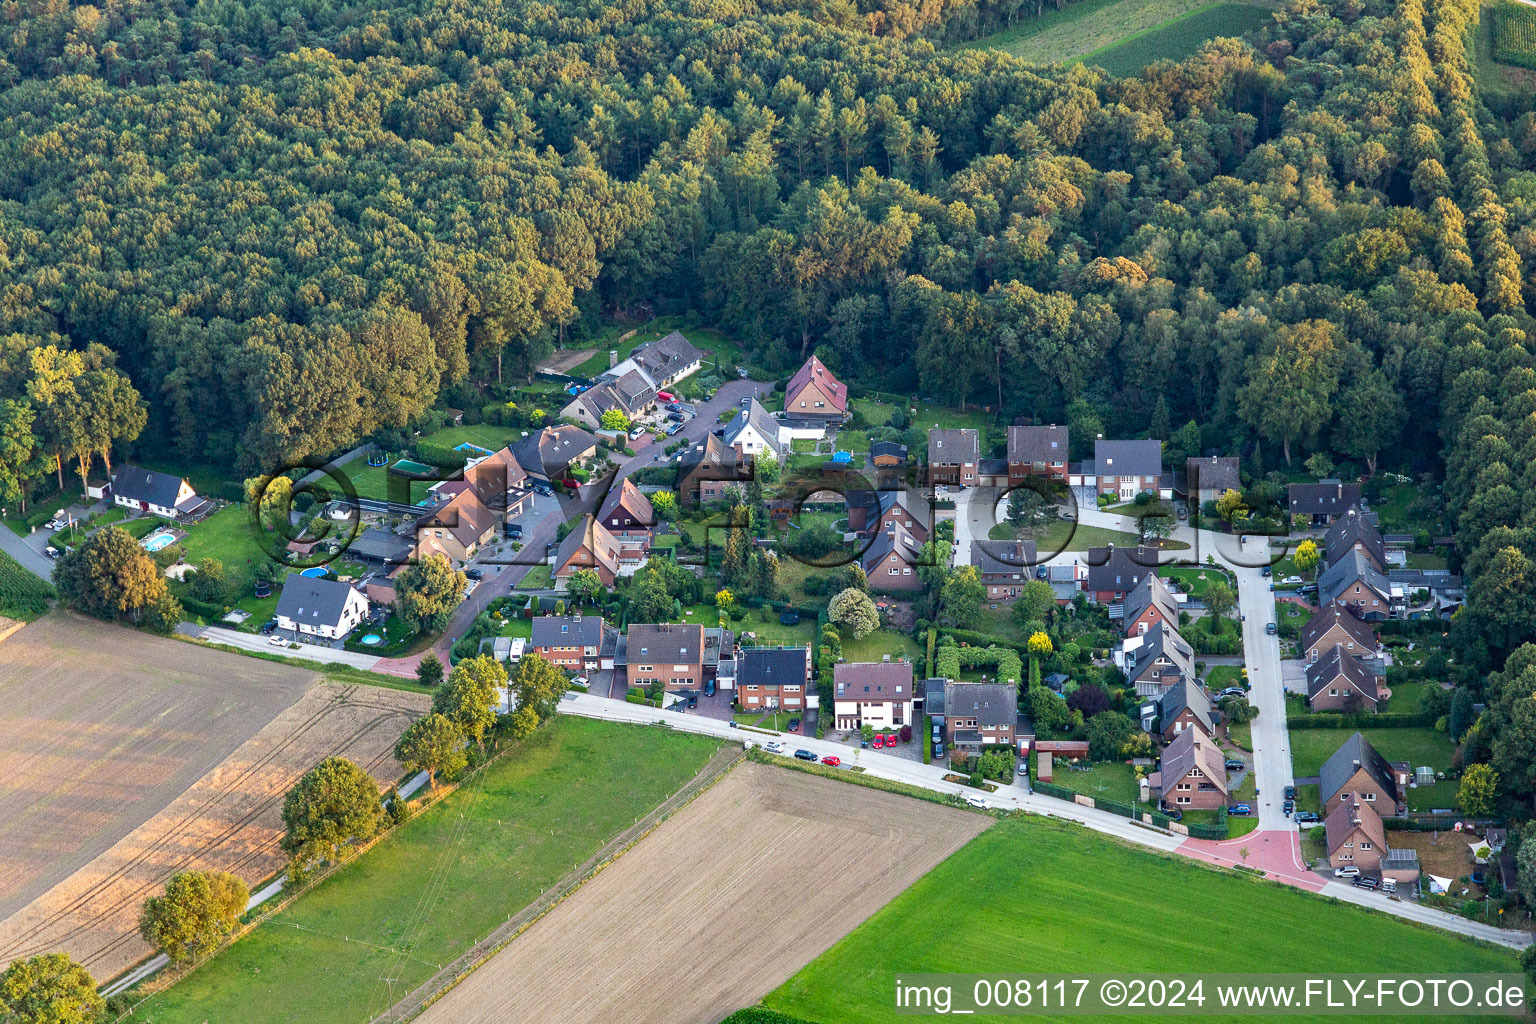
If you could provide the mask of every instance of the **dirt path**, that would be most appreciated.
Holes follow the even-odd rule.
[[[144,898],[159,891],[167,877],[179,869],[228,870],[252,886],[281,870],[284,858],[279,848],[282,797],[302,773],[327,756],[346,756],[370,771],[383,786],[393,782],[400,772],[391,748],[406,724],[427,707],[428,699],[420,694],[365,687],[322,684],[315,686],[210,771],[173,798],[159,812],[21,910],[0,922],[0,963],[46,951],[66,950],[102,980],[111,978],[152,952],[136,933],[137,917]],[[137,770],[153,770],[153,761],[145,761]]]
[[[0,642],[0,880],[0,920],[16,912],[99,855],[162,810],[306,692],[318,677],[315,672],[197,647],[57,611]]]
[[[711,1022],[755,1002],[991,823],[983,816],[805,774],[747,762],[693,801],[420,1015],[422,1024],[503,1024],[510,1021],[558,1020],[572,1024],[624,1021],[628,1024],[697,1024]]]

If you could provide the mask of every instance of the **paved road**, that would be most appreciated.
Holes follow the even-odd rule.
[[[210,626],[202,629],[197,635],[200,639],[258,653],[277,655],[322,663],[339,663],[362,669],[373,669],[381,659],[376,656],[300,643],[298,647],[278,648],[270,645],[267,635],[247,633],[232,629]]]
[[[29,545],[26,540],[12,532],[9,527],[0,524],[0,549],[31,572],[45,579],[52,580],[53,562]]]
[[[993,516],[991,505],[995,505],[995,497],[991,489],[966,488],[954,495],[956,506],[954,512],[955,530],[953,546],[953,565],[958,566],[970,565],[972,544],[976,540],[983,540],[987,538]],[[986,528],[976,529],[985,524]]]
[[[1164,852],[1174,852],[1200,860],[1229,864],[1240,861],[1239,846],[1253,847],[1262,841],[1259,833],[1222,844],[1204,844],[1146,827],[1107,812],[1027,792],[1021,785],[1004,785],[987,798],[996,808],[1021,810],[1078,822],[1095,831]],[[1277,880],[1411,920],[1518,949],[1531,944],[1531,936],[1525,932],[1500,929],[1412,903],[1388,900],[1385,896],[1333,882],[1325,883],[1301,867],[1298,857],[1290,872],[1269,871]],[[833,741],[809,737],[783,736],[788,751],[804,748],[822,757],[831,754],[863,768],[867,774],[946,793],[968,792],[965,788],[943,780],[946,769]],[[572,694],[560,703],[561,712],[614,721],[648,724],[660,721],[676,729],[737,741],[768,739],[705,716],[662,711],[586,694]],[[1280,836],[1268,839],[1277,852],[1281,849]]]

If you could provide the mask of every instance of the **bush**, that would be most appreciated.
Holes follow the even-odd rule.
[[[1288,714],[1286,724],[1291,729],[1333,729],[1434,727],[1435,716],[1422,712],[1352,713],[1317,712],[1311,713]]]

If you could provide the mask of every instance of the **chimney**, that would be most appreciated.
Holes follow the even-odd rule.
[[[1357,770],[1361,767],[1361,762],[1357,759],[1352,762],[1354,768]]]
[[[608,354],[609,358],[608,364],[610,368],[614,367],[618,361],[618,350],[614,349],[610,349]]]
[[[882,656],[883,663],[890,663],[891,659],[889,653]]]

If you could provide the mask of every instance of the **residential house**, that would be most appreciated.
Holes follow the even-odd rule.
[[[1031,476],[1066,482],[1068,471],[1069,427],[1051,424],[1044,426],[1013,425],[1008,428],[1006,454],[1008,486],[1018,486]]]
[[[1310,708],[1315,711],[1357,711],[1376,712],[1382,698],[1377,677],[1360,659],[1347,653],[1343,645],[1337,644],[1324,653],[1318,661],[1306,665],[1307,696]]]
[[[874,466],[878,468],[892,468],[906,465],[908,457],[908,450],[906,446],[892,441],[880,441],[871,443],[871,457]]]
[[[294,572],[285,581],[276,611],[278,629],[300,636],[334,641],[343,639],[368,617],[369,602],[362,592],[342,581],[306,577]]]
[[[913,712],[915,695],[913,665],[908,661],[885,661],[878,663],[840,663],[834,666],[834,706],[837,728],[841,730],[856,730],[867,724],[878,730],[898,729],[915,721]]]
[[[741,407],[734,418],[725,426],[722,436],[724,443],[743,455],[754,456],[766,453],[777,459],[783,454],[779,439],[779,422],[753,397],[746,405]]]
[[[531,636],[527,648],[551,664],[573,673],[614,667],[611,663],[604,667],[602,660],[605,638],[609,639],[610,658],[613,646],[610,634],[616,632],[607,626],[603,616],[572,614],[564,616],[537,616],[531,622]]]
[[[737,669],[737,651],[736,634],[731,630],[716,626],[705,626],[704,631],[704,651],[703,666],[706,682],[713,678],[721,689],[734,689]]]
[[[724,443],[717,435],[710,434],[687,450],[678,464],[677,494],[680,502],[692,504],[724,500],[729,489],[739,488],[750,479],[749,459]]]
[[[410,559],[413,546],[412,539],[377,527],[369,527],[349,542],[345,550],[348,557],[371,563],[386,564],[403,564]]]
[[[1181,681],[1192,681],[1197,678],[1192,649],[1173,626],[1158,622],[1143,635],[1127,637],[1116,655],[1116,661],[1121,664],[1128,681],[1132,683],[1138,696],[1157,697]]]
[[[610,490],[597,516],[598,521],[611,533],[616,534],[636,532],[648,532],[655,526],[656,520],[651,502],[627,476],[619,485]]]
[[[178,519],[206,514],[212,504],[198,496],[187,479],[127,464],[119,466],[111,485],[114,505],[133,511],[144,512],[166,519]]]
[[[1324,546],[1326,565],[1332,565],[1346,560],[1352,551],[1359,551],[1377,572],[1386,572],[1388,568],[1386,548],[1382,534],[1370,516],[1363,515],[1358,508],[1352,508],[1332,523],[1325,535]]]
[[[565,423],[528,433],[511,447],[511,455],[532,480],[546,484],[564,479],[570,466],[595,455],[598,443],[597,438],[578,427]]]
[[[1235,457],[1203,456],[1187,459],[1185,464],[1184,485],[1185,493],[1198,507],[1209,501],[1214,501],[1229,490],[1241,492],[1240,460]]]
[[[1022,592],[1025,585],[1037,576],[1039,558],[1034,540],[1010,541],[974,540],[971,546],[971,564],[976,567],[981,581],[987,590],[987,601],[998,604],[1010,604]]]
[[[811,356],[786,385],[784,411],[786,419],[792,422],[806,421],[825,424],[840,424],[847,417],[849,396],[847,386],[836,378],[818,358]]]
[[[626,372],[631,368],[629,364],[637,365],[659,389],[669,387],[700,370],[705,353],[693,345],[680,332],[674,331],[660,339],[637,346],[631,353],[629,359],[613,368],[610,372],[622,369]]]
[[[652,380],[638,367],[617,375],[610,372],[600,377],[592,386],[580,392],[560,410],[560,417],[575,419],[595,430],[601,428],[603,415],[611,410],[618,410],[627,420],[634,420],[656,408],[657,389]]]
[[[1380,868],[1388,849],[1384,824],[1375,807],[1362,801],[1357,794],[1337,802],[1324,819],[1328,862],[1332,868],[1354,866],[1363,871],[1375,872]]]
[[[1154,572],[1159,563],[1159,550],[1150,547],[1120,548],[1111,545],[1104,547],[1090,547],[1087,556],[1088,569],[1083,589],[1094,602],[1107,606],[1124,601],[1144,577]]]
[[[945,429],[933,428],[928,433],[928,481],[931,486],[948,485],[967,487],[975,486],[979,460],[979,435],[976,429]]]
[[[426,513],[416,523],[413,556],[417,561],[437,554],[445,556],[451,563],[461,565],[471,560],[479,550],[497,536],[502,522],[500,515],[486,506],[472,487],[466,486],[445,503]]]
[[[1162,754],[1159,769],[1148,777],[1149,786],[1159,795],[1164,808],[1180,810],[1216,809],[1227,806],[1229,794],[1223,754],[1211,738],[1199,728],[1187,728],[1177,733]]]
[[[1297,483],[1289,485],[1288,493],[1290,514],[1314,526],[1326,526],[1361,504],[1362,492],[1359,484],[1346,484],[1337,479],[1325,479],[1315,484]]]
[[[1164,742],[1170,742],[1185,730],[1194,729],[1202,731],[1207,738],[1213,737],[1215,719],[1210,698],[1201,684],[1193,678],[1185,678],[1174,684],[1159,700],[1159,729]]]
[[[1336,604],[1330,604],[1314,614],[1303,626],[1301,634],[1301,648],[1305,659],[1312,664],[1318,662],[1324,653],[1341,646],[1347,655],[1357,658],[1374,658],[1377,653],[1377,642],[1372,628]]]
[[[934,520],[931,505],[921,492],[914,488],[898,487],[868,492],[873,501],[857,530],[872,533],[893,533],[898,529],[904,529],[918,544],[927,543]],[[850,530],[855,528],[850,517]],[[872,525],[869,512],[874,516]]]
[[[1122,635],[1143,635],[1156,624],[1163,623],[1175,629],[1179,622],[1179,599],[1155,572],[1147,572],[1125,598],[1121,620]]]
[[[1075,561],[1070,565],[1048,565],[1046,579],[1050,585],[1058,605],[1063,606],[1072,602],[1082,588],[1087,576],[1087,568]]]
[[[1356,797],[1377,809],[1382,816],[1389,817],[1404,813],[1403,798],[1409,778],[1409,767],[1405,762],[1393,763],[1386,761],[1359,732],[1354,732],[1323,764],[1320,771],[1320,797],[1325,813],[1331,813],[1340,802]]]
[[[1401,602],[1398,607],[1399,613],[1427,604],[1441,619],[1446,619],[1466,602],[1466,592],[1462,577],[1444,570],[1424,569],[1388,569],[1387,577],[1395,599]]]
[[[703,690],[706,680],[704,664],[705,652],[705,627],[699,624],[637,624],[628,627],[625,662],[622,666],[626,671],[629,685],[647,689],[659,683],[667,693],[693,693]]]
[[[742,649],[737,659],[737,703],[743,710],[763,710],[778,708],[790,711],[802,711],[814,705],[810,693],[811,655],[809,647],[780,647],[747,647]]]
[[[1337,563],[1330,564],[1318,579],[1320,606],[1336,605],[1364,621],[1372,622],[1381,621],[1393,614],[1395,602],[1394,588],[1388,576],[1373,566],[1363,551],[1350,548]]]
[[[470,460],[463,472],[463,481],[471,487],[481,502],[505,523],[521,515],[533,502],[530,479],[509,448],[503,448],[491,455]]]
[[[605,586],[612,586],[620,571],[620,543],[594,516],[587,514],[558,546],[555,557],[553,575],[556,580],[567,579],[578,570],[587,569],[595,571]]]
[[[1162,442],[1158,440],[1105,440],[1101,438],[1095,442],[1095,474],[1098,493],[1113,495],[1123,501],[1130,500],[1144,492],[1159,494],[1162,474]]]
[[[994,745],[1016,747],[1019,739],[1018,687],[1006,684],[949,681],[944,687],[945,733],[947,743],[965,754],[978,754],[984,746]]]
[[[923,564],[923,546],[901,525],[892,531],[879,533],[861,555],[859,561],[867,576],[871,587],[876,590],[919,590],[923,585],[916,571],[917,567]]]

